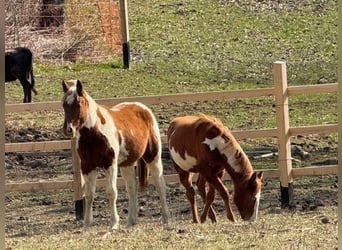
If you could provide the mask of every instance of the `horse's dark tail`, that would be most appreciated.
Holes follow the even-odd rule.
[[[148,182],[149,170],[147,166],[146,167],[146,162],[141,158],[142,159],[138,160],[138,168],[139,186],[139,191],[144,191],[147,186]]]
[[[34,87],[35,83],[33,71],[33,57],[32,53],[28,48],[24,48],[29,59],[30,66],[29,68],[30,72],[28,73],[30,73],[31,83],[31,89],[34,93],[35,94],[37,95],[37,92],[35,88]]]
[[[31,88],[35,95],[37,95],[38,94],[35,88],[34,89],[35,82],[33,72],[33,67],[31,66],[30,74],[31,78]]]
[[[30,49],[29,49],[25,47],[20,47],[16,48],[16,51],[22,51],[20,52],[25,53],[28,59],[29,66],[27,70],[28,70],[27,75],[29,74],[30,75],[31,83],[31,88],[32,92],[37,95],[37,92],[35,88],[34,87],[35,83],[33,71],[33,55]]]

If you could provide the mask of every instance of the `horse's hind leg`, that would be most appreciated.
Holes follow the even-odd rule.
[[[26,79],[25,78],[21,78],[19,79],[21,84],[23,88],[24,96],[23,102],[26,103],[30,103],[31,101],[31,86],[30,82]]]
[[[152,162],[147,164],[151,172],[151,176],[153,179],[156,188],[159,194],[161,203],[161,210],[163,221],[164,224],[168,224],[170,215],[168,210],[166,198],[166,186],[163,174],[163,167],[161,157],[156,157]]]
[[[84,180],[85,202],[84,222],[84,227],[87,227],[92,223],[93,219],[93,212],[92,207],[94,196],[95,191],[96,187],[96,172],[94,169],[93,171],[85,175],[83,175]]]
[[[128,216],[127,227],[131,227],[137,223],[137,196],[136,181],[135,170],[134,166],[130,166],[126,167],[121,167],[120,170],[121,174],[123,177],[125,181],[126,186],[126,190],[128,194],[128,201],[129,205],[128,212]]]
[[[207,199],[212,200],[214,200],[215,194],[215,188],[211,185],[209,185],[209,190],[207,195],[205,184],[206,186],[206,180],[203,176],[199,174],[197,181],[197,183],[198,191],[205,205],[207,203]],[[205,208],[201,216],[201,221],[202,223],[206,221],[207,215],[209,212],[209,216],[212,222],[217,222],[216,215],[216,214],[211,204],[213,203],[211,202],[209,207],[207,209]]]
[[[183,170],[173,161],[172,161],[179,175],[179,177],[180,181],[185,188],[186,190],[186,195],[191,205],[192,212],[193,218],[193,223],[199,223],[199,221],[197,207],[195,196],[195,191],[192,185],[192,173]]]

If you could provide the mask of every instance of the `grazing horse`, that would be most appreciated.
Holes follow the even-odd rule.
[[[36,95],[37,93],[34,87],[35,84],[33,72],[33,59],[32,52],[28,48],[22,47],[18,47],[13,50],[15,51],[10,51],[5,53],[5,82],[16,81],[18,78],[23,88],[24,93],[24,97],[23,102],[28,103],[32,101],[31,94],[32,90]],[[29,75],[31,79],[31,83],[28,81]]]
[[[205,204],[203,212],[201,216],[201,222],[205,221],[209,211],[209,216],[213,222],[216,222],[216,215],[211,205],[215,196],[215,189],[219,192],[225,204],[226,213],[229,220],[235,221],[229,202],[229,194],[221,179],[225,171],[230,175],[234,186],[234,195],[233,199],[238,209],[243,220],[255,221],[257,217],[261,188],[262,172],[254,172],[251,164],[248,158],[228,128],[223,125],[219,120],[213,117],[202,115],[198,116],[188,116],[178,117],[173,120],[170,125],[167,132],[167,138],[171,159],[180,177],[180,181],[186,189],[186,195],[191,204],[194,223],[199,223],[197,208],[195,197],[195,191],[192,185],[192,181],[193,173],[199,173],[199,179],[197,180],[198,190]],[[206,183],[210,184],[208,193],[205,188]]]
[[[111,218],[110,223],[110,230],[118,229],[119,219],[116,206],[117,196],[117,179],[118,167],[120,167],[121,174],[125,180],[129,203],[127,227],[137,224],[137,195],[135,166],[139,164],[139,179],[140,187],[144,187],[147,183],[148,174],[149,170],[160,196],[162,217],[164,223],[168,224],[169,214],[166,201],[166,191],[161,158],[161,139],[157,121],[149,108],[137,102],[118,104],[110,109],[99,105],[92,98],[83,88],[82,83],[78,80],[62,81],[64,96],[62,100],[65,115],[64,120],[63,130],[66,135],[72,135],[76,137],[76,145],[81,164],[81,172],[84,179],[85,197],[85,209],[84,224],[87,228],[93,220],[92,207],[95,192],[96,172],[97,167],[105,170],[107,182],[106,190],[109,201]]]

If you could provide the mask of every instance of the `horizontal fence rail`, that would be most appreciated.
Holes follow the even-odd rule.
[[[59,189],[73,189],[73,180],[68,180],[66,181],[46,181],[38,182],[16,183],[7,183],[5,186],[5,192],[28,191],[54,190]],[[332,175],[330,174],[337,175],[338,173],[338,165],[330,165],[328,166],[315,166],[299,168],[295,168],[291,171],[294,177],[307,176],[311,176]],[[263,171],[264,175],[264,178],[279,178],[279,169],[261,169],[258,171]],[[179,179],[178,174],[169,174],[164,176],[167,183],[178,183]],[[105,187],[106,185],[105,179],[98,179],[96,183],[96,187]],[[118,177],[117,181],[117,185],[122,187],[125,185],[124,181],[122,177]],[[229,175],[225,174],[223,178],[225,180],[231,180]],[[149,183],[154,185],[153,179],[149,176]],[[196,179],[196,175],[194,175],[194,179]]]
[[[192,93],[188,93],[164,95],[144,96],[125,97],[105,99],[96,99],[95,101],[101,105],[112,106],[122,102],[139,101],[149,105],[153,104],[170,103],[180,102],[199,101],[245,98],[261,97],[270,96],[274,96],[274,88],[261,88],[259,89],[224,91]],[[7,104],[5,107],[5,113],[32,112],[52,110],[62,110],[62,105],[60,101],[56,101],[54,102],[43,102],[20,104]],[[294,86],[288,87],[288,95],[290,96],[302,94],[329,93],[337,92],[338,88],[338,83],[331,83],[329,84]]]

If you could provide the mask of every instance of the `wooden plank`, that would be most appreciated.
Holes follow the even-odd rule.
[[[82,200],[84,191],[84,180],[82,174],[81,175],[80,159],[77,152],[76,145],[76,138],[72,138],[71,142],[72,158],[73,177],[73,181],[74,201]]]
[[[5,186],[5,190],[6,192],[10,192],[25,191],[25,192],[36,191],[55,190],[62,189],[68,189],[72,190],[72,187],[73,181],[42,181],[40,182],[34,182],[14,183],[6,183]]]
[[[299,168],[293,168],[292,171],[293,177],[306,176],[313,176],[332,175],[337,175],[338,173],[338,165],[330,165],[326,166],[314,166]]]
[[[239,140],[252,138],[269,137],[276,137],[277,135],[277,130],[276,128],[272,128],[270,129],[264,129],[252,130],[248,130],[240,131],[242,130],[236,131],[232,131],[233,134],[236,139]]]
[[[70,149],[70,140],[62,140],[58,141],[52,141],[36,142],[14,143],[5,143],[5,152],[23,152],[46,151],[44,152],[62,150],[66,149]],[[308,126],[300,127],[293,127],[289,128],[290,136],[301,135],[305,134],[328,133],[333,133],[338,131],[338,124],[329,124],[325,125]],[[244,131],[240,130],[232,131],[235,137],[239,140],[251,138],[270,137],[277,137],[277,128],[272,128],[270,129],[246,130]],[[161,140],[162,138],[163,143],[166,143],[166,135],[162,135]]]
[[[152,104],[171,103],[180,102],[199,101],[218,100],[227,99],[242,98],[246,98],[266,96],[272,96],[275,88],[262,88],[260,89],[243,90],[227,91],[204,92],[198,93],[187,93],[167,95],[151,96],[143,96],[139,97],[139,96],[125,98],[109,99],[101,99],[95,100],[100,104],[108,106],[112,106],[118,103],[126,101],[136,101],[141,102],[147,104]]]
[[[55,110],[59,110],[62,108],[62,104],[60,101],[56,101],[54,102],[39,102],[35,103],[15,104],[9,104],[5,105],[5,113],[12,113],[27,112],[44,111]]]
[[[236,130],[232,131],[232,132],[237,140],[249,139],[253,138],[268,137],[277,137],[277,129],[275,128],[270,128],[272,129],[267,129],[249,130],[243,130],[245,131],[240,130]],[[162,142],[166,144],[167,142],[167,137],[166,135],[162,135],[161,138]]]
[[[97,102],[102,105],[111,106],[121,102],[132,101],[138,101],[147,104],[173,103],[176,102],[200,101],[211,100],[227,99],[242,98],[247,98],[267,96],[274,96],[274,88],[261,88],[259,89],[225,91],[206,92],[194,93],[186,93],[166,95],[144,96],[125,97],[105,99],[96,99]],[[14,104],[9,104],[5,105],[5,113],[18,112],[31,112],[49,110],[62,110],[62,104],[58,100],[53,102],[40,102],[36,103]],[[311,93],[332,92],[336,92],[338,87],[338,83],[328,83],[328,84],[293,86],[288,87],[288,95],[294,95]]]
[[[243,90],[225,91],[205,92],[195,93],[186,93],[166,95],[142,96],[123,97],[117,98],[100,99],[96,99],[96,103],[110,107],[116,104],[123,102],[133,102],[138,101],[147,104],[152,104],[171,103],[180,102],[199,101],[216,100],[223,99],[246,98],[266,96],[273,96],[274,88],[262,88],[258,89]],[[15,104],[7,104],[5,108],[5,113],[16,112],[32,112],[46,110],[62,110],[62,102],[39,102],[41,103]]]
[[[288,89],[288,95],[290,96],[295,95],[306,94],[325,93],[330,93],[337,92],[338,88],[338,83],[330,83],[328,84],[319,84],[311,85],[293,86],[289,86]]]
[[[13,183],[5,183],[5,191],[8,192],[24,191],[28,192],[33,191],[54,190],[63,189],[68,189],[72,190],[73,186],[73,181],[47,181],[35,182]],[[334,175],[338,174],[338,165],[331,165],[327,166],[315,166],[300,168],[293,168],[292,171],[293,177],[308,176]],[[263,171],[264,174],[264,178],[279,178],[279,169],[261,169],[255,171]],[[179,183],[179,178],[178,174],[172,174],[168,175],[164,175],[165,180],[167,184],[174,183]],[[96,183],[97,183],[97,187],[106,187],[106,179],[98,179]],[[124,187],[125,185],[123,178],[119,176],[117,183],[119,187]],[[226,173],[223,178],[225,180],[230,180],[230,176]],[[153,181],[150,176],[149,183],[153,184]],[[192,179],[196,180],[196,176]]]
[[[286,66],[285,62],[275,62],[273,65],[275,90],[276,106],[276,119],[278,131],[278,160],[280,175],[281,186],[285,188],[289,187],[289,183],[292,183],[291,168],[292,170],[291,149],[290,137],[289,128],[289,113],[288,106],[287,83]]]
[[[5,146],[5,152],[21,152],[42,151],[52,151],[57,150],[70,149],[70,140],[61,140],[59,141],[51,141],[35,142],[15,143],[6,143]]]
[[[301,127],[293,127],[289,129],[289,132],[291,136],[301,135],[306,134],[313,134],[328,133],[333,133],[338,131],[338,124],[328,124],[324,125],[307,126]]]

